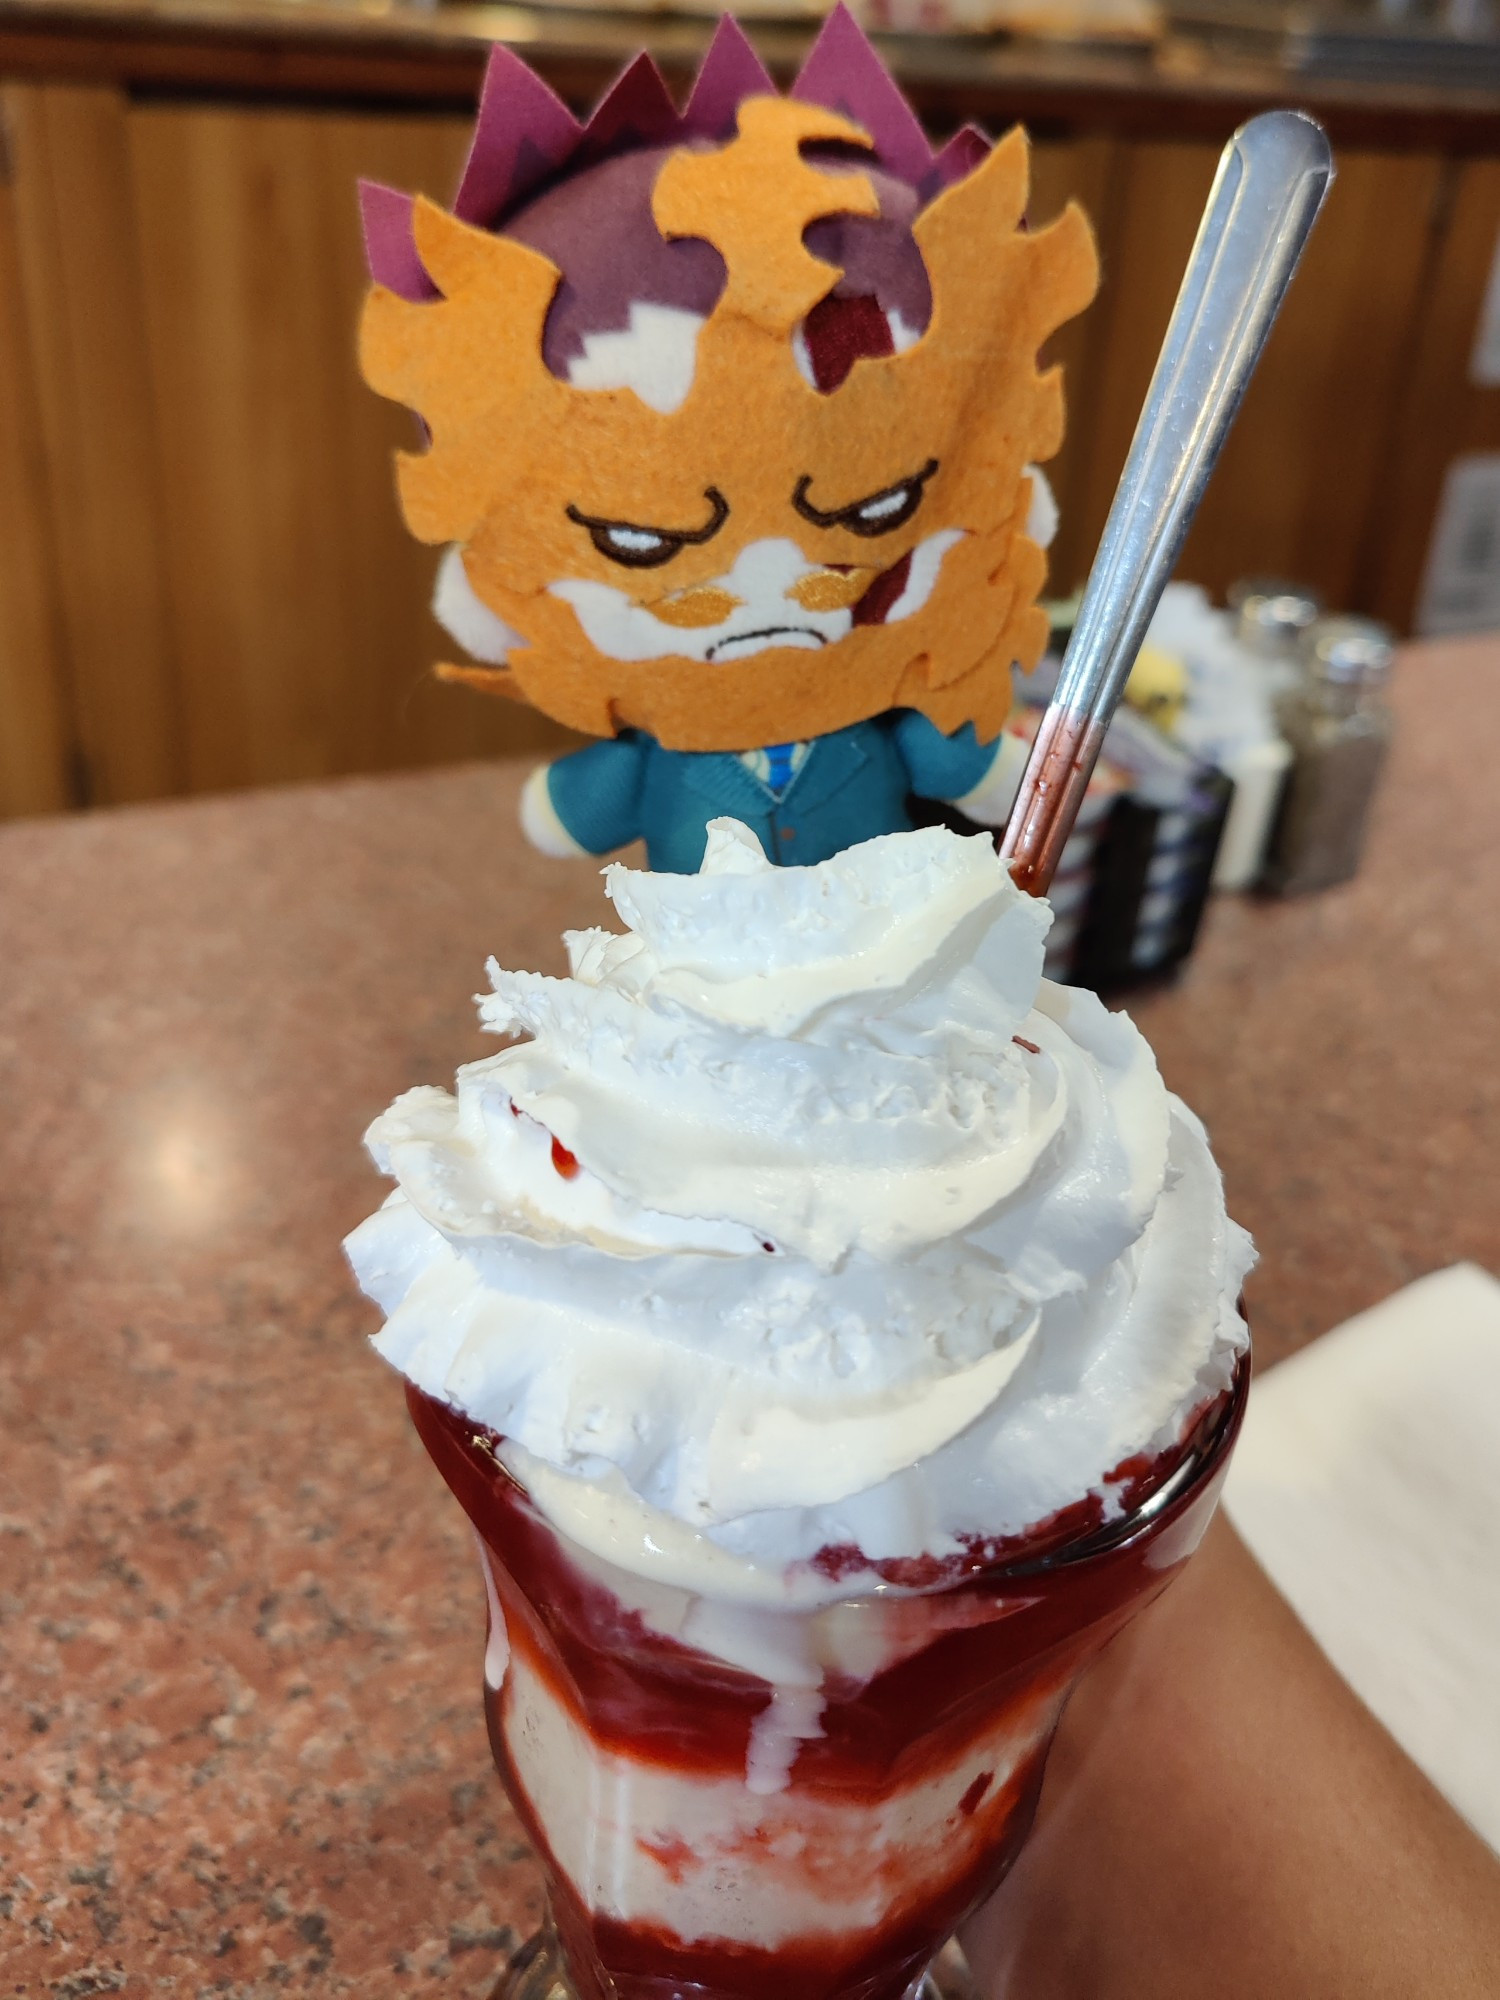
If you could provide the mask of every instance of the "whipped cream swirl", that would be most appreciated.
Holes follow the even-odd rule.
[[[772,868],[745,827],[717,821],[696,877],[606,869],[607,892],[628,930],[569,934],[569,979],[490,969],[482,1020],[516,1044],[459,1071],[456,1091],[408,1091],[369,1129],[368,1147],[398,1189],[346,1245],[360,1283],[388,1315],[376,1348],[420,1387],[506,1437],[510,1461],[560,1528],[613,1559],[639,1544],[668,1572],[713,1562],[779,1574],[829,1547],[857,1547],[869,1561],[952,1552],[970,1541],[1014,1534],[1094,1490],[1131,1454],[1172,1444],[1193,1412],[1226,1385],[1247,1336],[1235,1303],[1252,1251],[1231,1222],[1201,1126],[1164,1088],[1149,1048],[1127,1017],[1040,977],[1048,908],[1014,889],[989,840],[933,829],[875,839],[811,868]]]

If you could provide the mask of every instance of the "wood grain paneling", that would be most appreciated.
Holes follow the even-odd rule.
[[[1079,202],[1093,225],[1101,260],[1101,290],[1093,305],[1054,336],[1041,359],[1063,366],[1068,424],[1061,452],[1045,468],[1060,510],[1059,531],[1050,553],[1048,589],[1063,595],[1085,574],[1094,551],[1084,497],[1097,428],[1095,405],[1101,385],[1103,332],[1106,324],[1105,286],[1114,263],[1113,246],[1118,225],[1121,147],[1111,139],[1100,137],[1071,141],[1042,141],[1034,145],[1028,220],[1035,228],[1047,225],[1072,199]]]
[[[1446,473],[1454,459],[1467,453],[1500,451],[1500,387],[1474,385],[1470,367],[1485,291],[1500,240],[1500,160],[1479,160],[1453,166],[1448,224],[1424,291],[1419,331],[1404,378],[1388,464],[1384,504],[1372,521],[1362,572],[1362,593],[1371,609],[1403,631],[1409,630],[1423,576],[1428,544]]]
[[[44,453],[36,419],[34,378],[18,258],[13,195],[9,187],[0,183],[0,817],[56,811],[73,803],[71,728]]]
[[[1342,156],[1334,187],[1183,553],[1179,573],[1220,593],[1236,576],[1255,571],[1287,574],[1317,586],[1334,606],[1362,608],[1362,554],[1372,517],[1388,508],[1391,422],[1424,299],[1423,279],[1436,222],[1443,167],[1435,157]],[[1100,371],[1092,406],[1095,426],[1081,490],[1072,553],[1087,559],[1102,528],[1212,178],[1217,150],[1200,146],[1148,145],[1128,150],[1122,161],[1120,208],[1106,262]]]
[[[451,650],[426,610],[437,553],[412,541],[396,512],[392,449],[413,439],[411,419],[364,387],[355,364],[355,327],[365,282],[354,186],[361,173],[447,198],[456,179],[468,131],[463,119],[387,119],[245,110],[141,107],[131,117],[131,166],[147,294],[150,349],[167,510],[166,562],[186,666],[183,688],[189,785],[196,790],[428,763],[572,740],[529,710],[431,682],[430,663]]]
[[[150,376],[146,359],[123,98],[110,88],[9,87],[3,96],[11,145],[17,253],[47,472],[42,496],[55,555],[59,615],[67,650],[84,789],[92,802],[107,803],[169,795],[182,785],[175,652],[161,570],[163,542]]]
[[[1060,592],[1081,584],[1094,554],[1168,320],[1218,157],[1217,147],[1181,144],[1124,147],[1112,164],[1110,219],[1101,234],[1102,284],[1093,312],[1092,379],[1087,388],[1087,435],[1074,435],[1080,467],[1070,489],[1071,508],[1060,537],[1053,584]]]
[[[76,768],[97,800],[145,797],[560,746],[567,735],[527,710],[433,683],[429,664],[450,650],[426,610],[437,554],[412,542],[396,511],[392,451],[412,437],[411,420],[363,387],[353,351],[364,274],[353,186],[361,173],[447,197],[467,141],[467,118],[126,103],[110,90],[10,86],[15,188],[0,200],[0,341],[31,358],[36,408],[17,368],[0,390],[0,694],[9,713],[0,762],[0,811],[60,804]],[[1500,439],[1500,398],[1460,386],[1500,209],[1500,163],[1347,153],[1333,195],[1184,556],[1183,573],[1218,588],[1248,569],[1283,569],[1319,585],[1335,603],[1406,616],[1444,469],[1455,452]],[[1038,143],[1030,214],[1040,225],[1076,195],[1095,220],[1104,271],[1100,300],[1053,343],[1068,375],[1069,437],[1050,471],[1063,513],[1050,587],[1072,588],[1090,563],[1211,180],[1215,145],[1096,137]],[[1447,182],[1454,190],[1452,229],[1437,249]]]
[[[1360,557],[1369,521],[1391,503],[1389,460],[1392,420],[1425,299],[1423,288],[1442,177],[1437,157],[1413,155],[1402,158],[1356,153],[1340,157],[1337,178],[1183,557],[1183,573],[1218,590],[1248,570],[1307,577],[1335,608],[1366,609],[1360,598]]]

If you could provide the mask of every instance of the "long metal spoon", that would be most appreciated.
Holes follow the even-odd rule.
[[[1018,887],[1045,896],[1131,668],[1333,176],[1331,151],[1322,126],[1302,112],[1276,111],[1257,116],[1238,130],[1224,150],[1065,656],[1055,694],[1041,722],[1000,849]]]

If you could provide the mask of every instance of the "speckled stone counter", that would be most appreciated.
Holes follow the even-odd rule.
[[[601,916],[595,869],[532,856],[513,828],[519,770],[498,767],[232,798],[0,829],[0,1992],[63,1996],[485,1993],[504,1949],[536,1917],[536,1875],[490,1769],[479,1703],[483,1598],[465,1524],[407,1429],[398,1385],[363,1348],[374,1312],[354,1295],[338,1242],[383,1192],[358,1145],[364,1123],[395,1094],[485,1050],[470,1008],[486,956],[559,970],[559,930]],[[1466,1255],[1500,1268],[1492,1173],[1500,1137],[1494,1034],[1500,967],[1500,645],[1410,653],[1399,672],[1400,740],[1365,875],[1352,887],[1292,906],[1221,903],[1181,984],[1136,1006],[1170,1081],[1207,1117],[1233,1206],[1263,1247],[1251,1297],[1262,1359],[1272,1359],[1416,1275]],[[1461,705],[1463,765],[1443,723]]]

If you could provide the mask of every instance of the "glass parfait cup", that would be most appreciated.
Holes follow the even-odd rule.
[[[806,1610],[745,1610],[624,1571],[561,1537],[497,1458],[497,1437],[411,1386],[406,1393],[417,1431],[479,1537],[489,1605],[484,1697],[494,1760],[547,1877],[548,1920],[502,1975],[494,2000],[887,2000],[914,1995],[953,1932],[1001,1882],[1030,1831],[1049,1745],[1072,1685],[1099,1650],[1165,1586],[1198,1545],[1216,1505],[1249,1387],[1248,1354],[1231,1383],[1173,1450],[1117,1468],[1109,1514],[1094,1496],[1018,1538],[961,1560],[881,1564],[882,1581],[864,1594]],[[826,1570],[870,1569],[853,1551],[827,1551]]]

